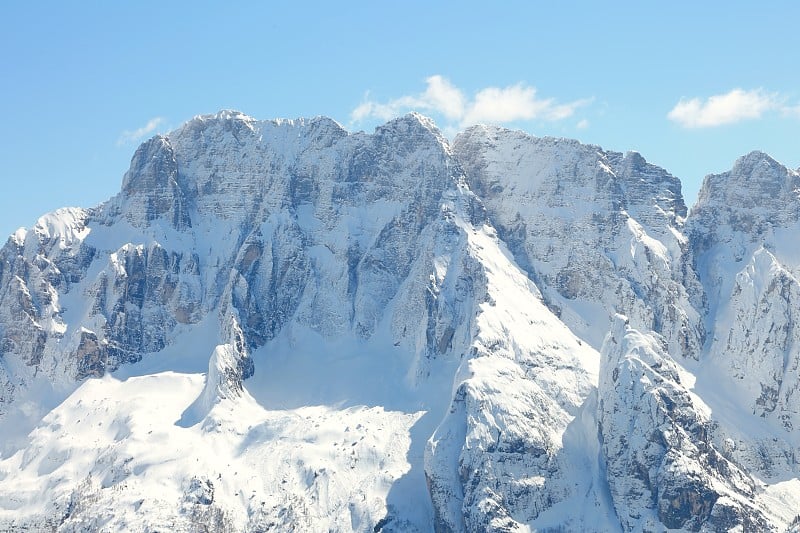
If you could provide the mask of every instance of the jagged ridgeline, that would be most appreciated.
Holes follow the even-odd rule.
[[[679,180],[634,152],[622,154],[572,140],[536,137],[496,127],[474,126],[447,141],[429,119],[413,113],[366,133],[349,133],[331,119],[258,121],[235,111],[196,118],[165,136],[156,136],[137,149],[118,195],[94,209],[61,209],[10,236],[0,255],[0,531],[503,531],[795,531],[800,523],[800,175],[758,151],[739,159],[731,171],[707,177],[695,207],[686,209]]]

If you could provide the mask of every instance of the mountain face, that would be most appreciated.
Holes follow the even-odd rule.
[[[412,113],[368,133],[348,133],[332,120],[260,121],[228,111],[194,119],[169,135],[152,138],[137,149],[118,195],[94,209],[61,209],[9,237],[0,257],[0,531],[32,530],[229,531],[793,531],[800,528],[800,253],[795,242],[800,226],[800,175],[757,151],[744,157],[727,173],[707,177],[696,205],[688,212],[678,179],[634,153],[620,154],[570,140],[536,137],[495,127],[473,126],[448,143],[429,119]]]

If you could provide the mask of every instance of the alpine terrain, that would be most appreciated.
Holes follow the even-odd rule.
[[[758,151],[741,157],[729,172],[706,177],[696,205],[687,211],[679,180],[634,152],[623,154],[565,139],[543,138],[496,127],[472,126],[449,142],[426,117],[411,113],[367,133],[350,133],[328,118],[258,121],[236,111],[195,118],[166,136],[156,136],[137,148],[118,194],[95,209],[63,208],[10,236],[0,252],[0,531],[357,531],[361,532],[800,531],[800,174]]]

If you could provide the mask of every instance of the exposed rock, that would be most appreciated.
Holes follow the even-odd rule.
[[[626,318],[618,316],[604,345],[601,360],[599,419],[609,483],[617,515],[626,531],[657,531],[663,527],[692,531],[726,531],[736,524],[747,530],[769,530],[770,522],[755,502],[756,481],[715,447],[714,436],[717,426],[709,417],[709,409],[686,389],[683,383],[688,376],[664,350],[663,340],[629,328]]]
[[[637,327],[661,333],[668,341],[671,352],[698,359],[704,335],[701,320],[688,291],[697,290],[697,280],[687,261],[687,242],[681,233],[686,213],[679,180],[662,169],[649,164],[637,153],[620,154],[567,139],[535,138],[521,132],[476,125],[458,136],[454,143],[454,151],[465,170],[470,187],[480,196],[487,208],[491,222],[523,268],[542,291],[546,302],[572,330],[599,349],[614,312],[624,312]]]

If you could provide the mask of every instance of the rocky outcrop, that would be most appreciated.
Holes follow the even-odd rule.
[[[603,348],[600,379],[599,426],[609,483],[617,515],[625,531],[655,531],[665,528],[687,531],[727,531],[738,526],[746,530],[761,531],[770,529],[770,522],[755,503],[756,483],[724,450],[718,449],[715,437],[717,426],[709,416],[710,410],[683,385],[690,377],[668,355],[661,340],[629,328],[626,317],[617,316]]]
[[[121,195],[126,199],[125,217],[134,227],[145,227],[154,220],[165,219],[174,229],[183,230],[191,227],[190,210],[190,199],[181,185],[175,151],[168,137],[156,136],[143,144],[134,154],[130,168],[123,180]]]
[[[0,391],[4,392],[4,402],[0,402],[0,416],[5,412],[17,393],[27,388],[28,383],[41,371],[46,372],[49,379],[54,380],[66,366],[62,357],[55,355],[50,347],[64,339],[67,329],[62,301],[64,295],[81,282],[96,256],[96,249],[83,241],[90,231],[87,224],[92,212],[80,209],[62,209],[40,218],[30,231],[20,230],[10,237],[0,252],[0,362],[4,368],[0,378]]]

